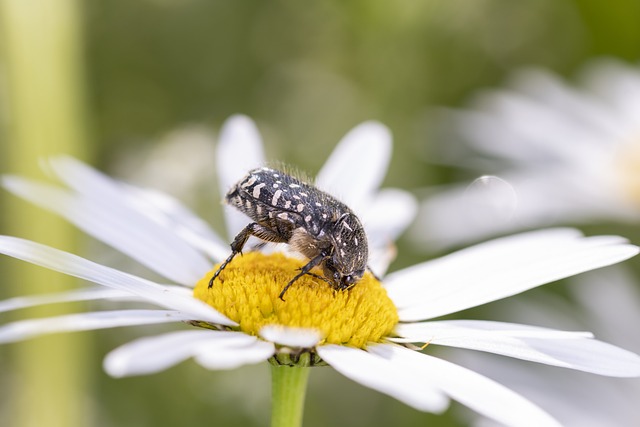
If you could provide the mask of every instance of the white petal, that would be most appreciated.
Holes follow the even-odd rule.
[[[366,386],[391,396],[418,410],[439,413],[447,409],[449,400],[430,382],[429,378],[417,379],[414,373],[405,366],[359,349],[335,345],[325,345],[317,348],[318,353],[322,359],[343,375]]]
[[[527,126],[531,132],[539,132],[542,136],[541,141],[534,141],[549,151],[562,152],[566,158],[572,159],[571,151],[583,149],[585,145],[593,145],[605,147],[615,142],[602,136],[611,135],[615,141],[617,135],[622,136],[620,124],[620,120],[608,105],[585,91],[571,87],[549,72],[538,69],[524,71],[519,77],[517,90],[537,101],[538,109],[550,115],[559,127],[564,127],[563,135],[571,134],[578,135],[582,133],[586,134],[592,138],[570,140],[562,139],[569,150],[564,147],[557,147],[557,144],[550,143],[549,138],[543,138],[546,132],[543,126]],[[608,85],[610,90],[614,82],[609,81]]]
[[[6,300],[0,301],[0,313],[23,309],[36,306],[67,302],[80,301],[107,300],[113,300],[131,302],[146,302],[146,299],[135,295],[131,293],[115,289],[101,288],[87,288],[81,289],[49,294],[43,294],[11,298]],[[170,285],[161,285],[179,295],[188,296],[192,296],[193,290],[182,286]]]
[[[91,197],[84,197],[56,187],[38,183],[16,177],[3,177],[3,185],[10,191],[36,204],[59,214],[84,231],[120,251],[167,278],[186,285],[191,285],[201,278],[212,266],[201,254],[174,233],[152,221],[127,204],[125,193],[111,188],[106,191],[99,191],[113,184],[84,165],[67,158],[54,161],[59,168],[61,174],[82,169],[87,173],[69,174],[69,181],[75,178],[84,180],[85,186],[91,179],[88,175],[95,175],[96,181],[102,180],[101,185],[95,185],[95,194]]]
[[[363,222],[372,242],[383,240],[387,243],[396,239],[406,228],[413,220],[417,211],[417,203],[415,197],[403,190],[386,188],[377,193],[365,212],[360,215],[360,218]]]
[[[565,368],[584,371],[602,375],[620,377],[640,377],[640,356],[603,342],[592,339],[591,334],[582,332],[569,332],[508,323],[483,321],[458,321],[454,320],[401,325],[397,326],[396,331],[400,336],[405,337],[414,342],[427,342],[431,344],[478,350]]]
[[[527,233],[495,240],[469,248],[435,260],[417,265],[391,274],[385,280],[389,295],[399,308],[399,316],[402,321],[416,321],[448,314],[517,294],[535,287],[580,273],[620,262],[637,254],[639,248],[625,243],[624,239],[612,236],[583,237],[578,231],[569,229],[554,229]]]
[[[17,297],[0,301],[0,313],[36,306],[63,302],[84,301],[132,297],[131,293],[113,289],[97,288],[92,289],[82,289],[52,294]]]
[[[80,257],[37,243],[9,236],[0,236],[0,252],[13,257],[76,277],[136,295],[166,308],[178,310],[191,315],[192,319],[212,322],[217,324],[234,325],[236,324],[203,302],[181,292],[177,292],[169,287],[165,287],[149,281],[108,267],[97,264]]]
[[[370,352],[398,366],[409,375],[413,376],[415,382],[427,382],[439,388],[450,397],[485,416],[510,426],[560,426],[557,422],[546,413],[532,403],[505,387],[479,374],[452,363],[398,346],[390,345],[373,345],[369,347]]]
[[[455,362],[491,378],[518,392],[549,412],[565,427],[628,426],[630,421],[639,419],[640,414],[636,397],[640,391],[637,380],[633,379],[607,378],[594,375],[586,375],[582,372],[567,370],[559,370],[540,365],[532,365],[513,359],[498,358],[489,354],[479,354],[474,352],[454,351]],[[492,426],[496,424],[474,424],[474,426]]]
[[[640,115],[640,107],[637,96],[640,92],[640,80],[636,66],[623,63],[619,60],[606,59],[592,63],[585,70],[585,76],[586,88],[597,96],[599,100],[603,101],[602,106],[609,115],[615,118],[616,130],[630,136],[635,131]],[[627,142],[622,138],[611,140],[611,144],[618,144]]]
[[[260,330],[259,334],[264,340],[281,345],[293,347],[310,348],[314,347],[322,338],[320,331],[312,329],[302,328],[287,327],[280,325],[267,325]]]
[[[618,192],[612,190],[608,182],[586,170],[566,166],[552,167],[544,165],[544,174],[535,175],[525,170],[501,174],[501,178],[509,185],[480,190],[473,185],[448,186],[429,196],[422,202],[410,237],[417,244],[432,249],[440,249],[527,229],[539,228],[565,223],[585,223],[600,218],[619,218],[623,220],[637,220],[639,213],[621,202]]]
[[[50,159],[50,165],[57,174],[68,186],[84,196],[81,200],[85,203],[98,206],[98,209],[105,209],[114,222],[125,231],[135,236],[138,228],[143,240],[150,239],[149,244],[157,251],[167,251],[166,261],[175,268],[173,274],[183,278],[179,280],[167,275],[167,277],[181,284],[192,285],[194,277],[197,281],[200,275],[210,267],[209,262],[196,250],[177,236],[172,227],[167,227],[165,223],[160,227],[148,220],[154,215],[151,211],[156,209],[148,202],[148,197],[143,200],[131,196],[128,191],[132,186],[118,182],[83,163],[71,157],[60,156]],[[108,243],[121,250],[125,245],[115,240]],[[133,253],[132,257],[139,260],[152,255],[146,251],[143,256]],[[185,219],[184,210],[180,219]],[[170,197],[165,195],[165,202]],[[131,243],[131,238],[126,241]]]
[[[185,321],[191,319],[186,314],[175,311],[157,310],[120,310],[112,311],[92,312],[45,318],[23,320],[7,324],[0,327],[0,343],[8,343],[27,339],[46,334],[61,332],[81,331],[102,329],[125,326],[131,326],[164,323]]]
[[[275,348],[274,344],[255,339],[253,342],[245,345],[231,345],[223,347],[219,347],[214,343],[206,343],[198,347],[197,352],[198,354],[194,357],[197,363],[208,369],[214,370],[233,369],[245,365],[259,363],[267,360],[275,354]]]
[[[383,189],[375,195],[372,202],[360,217],[363,222],[367,234],[369,249],[369,267],[380,277],[384,275],[395,256],[394,243],[398,237],[414,219],[417,208],[417,203],[415,199],[410,193],[395,189]]]
[[[470,336],[482,337],[484,332],[489,337],[539,338],[552,339],[564,339],[593,338],[593,334],[589,332],[577,331],[565,331],[521,324],[494,321],[472,320],[443,320],[415,323],[399,323],[394,330],[399,336],[411,339],[417,339],[417,341],[409,341],[405,340],[401,342],[426,342],[433,343],[432,339],[442,340],[454,338],[462,338]]]
[[[182,238],[192,246],[199,249],[218,261],[225,259],[228,255],[229,247],[207,223],[195,214],[178,200],[164,193],[153,190],[123,185],[123,190],[127,191],[127,195],[133,204],[140,205],[140,212],[144,214]]]
[[[220,193],[223,197],[232,186],[238,182],[249,170],[263,165],[265,161],[261,137],[253,121],[245,116],[237,115],[228,119],[224,124],[221,130],[217,150],[216,164],[218,175]],[[225,216],[229,239],[233,237],[250,221],[230,206],[225,206]]]
[[[386,173],[391,156],[391,134],[387,127],[377,122],[370,121],[360,124],[349,132],[339,143],[317,176],[316,185],[320,188],[337,197],[358,213],[365,207],[368,200],[379,187]]]
[[[451,130],[469,145],[492,156],[493,173],[507,173],[516,179],[512,183],[520,202],[515,217],[510,221],[495,216],[495,212],[467,197],[464,188],[446,190],[426,202],[421,213],[422,225],[428,230],[423,235],[441,244],[468,241],[513,230],[606,218],[637,221],[638,209],[630,204],[621,190],[617,168],[624,145],[634,140],[640,115],[640,105],[635,94],[640,93],[637,66],[623,71],[623,67],[611,61],[600,61],[586,69],[590,76],[588,90],[574,89],[552,74],[539,70],[529,70],[519,74],[514,88],[483,95],[480,104],[470,111],[458,112],[448,117]]]
[[[485,117],[486,124],[479,128],[476,123],[464,121],[457,123],[458,128],[463,129],[470,143],[479,148],[505,156],[513,157],[527,163],[538,161],[543,159],[571,163],[573,157],[581,151],[597,148],[606,147],[605,139],[618,137],[619,120],[611,120],[612,116],[610,110],[590,97],[564,84],[548,72],[537,70],[528,70],[517,75],[516,90],[498,91],[483,95],[478,109]]]
[[[114,350],[107,355],[104,361],[104,367],[106,372],[115,377],[148,374],[164,370],[198,354],[200,346],[206,345],[214,351],[219,348],[224,352],[228,347],[245,346],[255,341],[255,338],[242,333],[222,331],[202,330],[189,330],[168,333],[151,337],[144,337],[128,343]]]

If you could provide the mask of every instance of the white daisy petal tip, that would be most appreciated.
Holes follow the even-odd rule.
[[[368,142],[372,141],[378,141],[390,145],[392,140],[392,135],[390,129],[385,125],[380,122],[374,120],[370,120],[361,123],[352,129],[344,138],[347,139],[360,140]]]
[[[220,131],[220,144],[229,144],[232,146],[238,143],[242,143],[242,145],[249,144],[253,146],[262,147],[262,138],[254,121],[247,116],[243,115],[234,115],[227,119],[224,123]]]
[[[259,332],[260,337],[269,342],[290,347],[309,348],[315,347],[319,343],[322,338],[321,332],[315,329],[307,328],[288,327],[280,325],[266,325]]]
[[[128,364],[124,358],[120,357],[120,355],[112,352],[107,355],[103,361],[103,368],[106,373],[110,376],[114,378],[122,378],[130,375],[128,368]]]
[[[361,156],[364,151],[375,166],[380,169],[375,177],[376,185],[379,185],[383,178],[392,154],[392,144],[393,138],[390,129],[382,123],[375,121],[366,121],[351,129],[342,139],[336,147],[333,154],[326,162],[329,166],[336,163],[335,157],[346,159],[348,157],[354,157],[358,152]],[[372,176],[370,179],[375,180]]]
[[[221,332],[213,332],[206,330],[188,330],[167,333],[155,336],[146,336],[127,343],[111,351],[103,361],[103,368],[110,376],[118,378],[156,373],[167,369],[193,356],[195,348],[212,339],[223,336]]]
[[[249,129],[253,130],[256,126],[254,121],[249,116],[242,114],[235,114],[225,119],[223,127],[231,129]]]
[[[251,344],[235,346],[224,348],[219,348],[216,344],[210,345],[203,345],[198,349],[198,353],[194,357],[195,361],[206,369],[215,370],[231,370],[245,365],[261,363],[266,361],[275,354],[276,350],[273,343],[255,339]]]
[[[315,182],[317,187],[339,198],[357,212],[365,210],[384,179],[391,158],[392,144],[392,138],[391,133],[387,127],[377,122],[369,121],[360,124],[349,131],[340,141],[317,175]],[[362,167],[353,168],[354,162]]]
[[[218,173],[220,180],[221,189],[226,192],[229,186],[236,182],[246,171],[254,167],[261,166],[264,162],[264,156],[262,138],[256,125],[249,117],[241,115],[235,115],[226,120],[221,128],[217,148],[217,161]]]

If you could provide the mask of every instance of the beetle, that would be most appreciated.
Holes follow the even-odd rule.
[[[362,223],[349,207],[327,193],[283,171],[265,167],[252,170],[228,191],[225,197],[226,202],[248,216],[253,221],[237,234],[231,244],[231,254],[220,266],[209,281],[209,289],[213,286],[214,281],[224,269],[242,249],[250,236],[254,236],[266,242],[286,243],[309,260],[281,291],[279,298],[284,301],[284,295],[297,279],[307,274],[317,277],[327,282],[336,290],[347,290],[356,284],[362,277],[367,267],[368,253],[368,243]],[[321,266],[324,276],[319,276],[310,272],[316,266]]]

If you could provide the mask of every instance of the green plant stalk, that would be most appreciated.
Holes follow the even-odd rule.
[[[310,371],[310,367],[288,366],[275,365],[271,365],[272,381],[272,410],[271,427],[300,427],[302,424],[304,404],[307,384]]]
[[[84,113],[81,13],[79,0],[0,0],[0,61],[3,65],[0,76],[0,118],[1,132],[0,155],[2,171],[37,178],[43,174],[38,169],[38,162],[53,154],[68,154],[82,158],[86,152],[86,119]],[[79,427],[91,424],[88,409],[86,359],[90,356],[86,344],[87,337],[78,333],[39,338],[8,346],[9,358],[3,360],[11,364],[11,375],[4,379],[15,378],[6,394],[10,399],[3,417],[8,425],[16,427],[46,426],[51,427]],[[0,190],[2,210],[2,233],[20,236],[67,250],[74,251],[75,231],[64,221]],[[12,263],[3,272],[2,297],[61,291],[76,286],[74,280],[56,273],[24,264]],[[19,318],[54,316],[74,310],[68,305],[61,304],[53,307],[41,307],[20,311]]]

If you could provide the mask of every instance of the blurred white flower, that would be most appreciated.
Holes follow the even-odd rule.
[[[112,162],[114,174],[125,177],[127,181],[133,182],[142,187],[151,187],[179,198],[184,203],[190,206],[202,205],[202,199],[208,196],[207,202],[211,203],[214,195],[211,189],[211,184],[216,179],[215,168],[211,166],[215,155],[215,133],[206,127],[191,124],[172,130],[157,140],[133,144],[126,146],[116,154],[116,159]]]
[[[228,256],[225,241],[177,200],[159,193],[116,182],[74,159],[62,157],[50,160],[48,167],[69,188],[60,188],[16,177],[5,177],[3,183],[10,191],[60,214],[91,235],[118,249],[174,284],[159,284],[34,242],[0,235],[1,253],[102,285],[109,289],[87,288],[61,294],[21,298],[0,302],[2,311],[61,301],[122,298],[163,307],[92,312],[14,322],[0,327],[0,342],[13,342],[46,333],[185,321],[191,328],[135,340],[111,352],[105,359],[105,370],[115,376],[155,373],[191,358],[207,369],[227,369],[268,360],[275,364],[311,365],[328,364],[347,377],[423,411],[443,412],[452,398],[487,417],[508,425],[557,426],[556,420],[511,390],[470,370],[419,351],[413,344],[446,346],[471,349],[608,376],[640,377],[640,356],[594,339],[589,332],[569,332],[517,324],[486,321],[429,320],[526,291],[543,284],[624,260],[638,254],[638,248],[615,236],[586,237],[571,229],[544,230],[495,240],[437,259],[394,272],[386,277],[383,286],[369,274],[348,292],[336,292],[316,277],[304,276],[288,293],[286,302],[277,299],[281,288],[303,262],[278,253],[249,252],[233,260],[214,287],[207,287],[216,263]],[[316,185],[341,197],[361,216],[370,237],[370,253],[389,253],[389,244],[411,219],[415,201],[401,190],[378,190],[390,157],[390,134],[384,126],[372,122],[359,125],[344,138],[318,175]],[[264,163],[260,138],[252,122],[244,117],[234,117],[225,124],[217,150],[217,168],[224,191],[252,168]],[[230,239],[248,220],[233,209],[226,211]],[[386,271],[390,257],[382,255],[372,267],[381,275]]]
[[[482,174],[490,173],[501,177],[503,186],[472,185],[452,186],[435,192],[422,205],[416,225],[416,240],[438,248],[456,245],[518,230],[561,224],[574,224],[605,220],[636,222],[640,219],[640,68],[602,59],[585,67],[580,88],[571,86],[549,72],[538,69],[525,70],[515,75],[510,87],[481,94],[471,109],[443,113],[443,126],[452,138],[449,142],[463,141],[463,151],[456,152],[459,162],[465,152],[467,167],[479,167]],[[470,159],[474,150],[485,156],[483,164]]]
[[[477,357],[459,352],[451,355],[454,360],[501,382],[535,402],[551,414],[565,427],[635,426],[640,424],[640,408],[637,403],[640,395],[640,383],[636,380],[615,380],[599,376],[576,375],[573,371],[552,369],[542,366],[526,366],[515,360],[499,360],[487,357]],[[622,268],[609,268],[580,276],[580,280],[572,279],[569,288],[574,299],[579,302],[577,307],[548,294],[542,299],[528,299],[526,304],[500,304],[495,308],[504,317],[520,322],[561,325],[566,328],[587,328],[595,331],[601,337],[614,342],[624,342],[626,347],[636,352],[640,352],[640,337],[637,333],[637,326],[640,322],[640,296],[632,283],[632,279]],[[496,422],[464,412],[463,416],[475,426],[497,426]],[[548,386],[553,381],[553,387]]]

